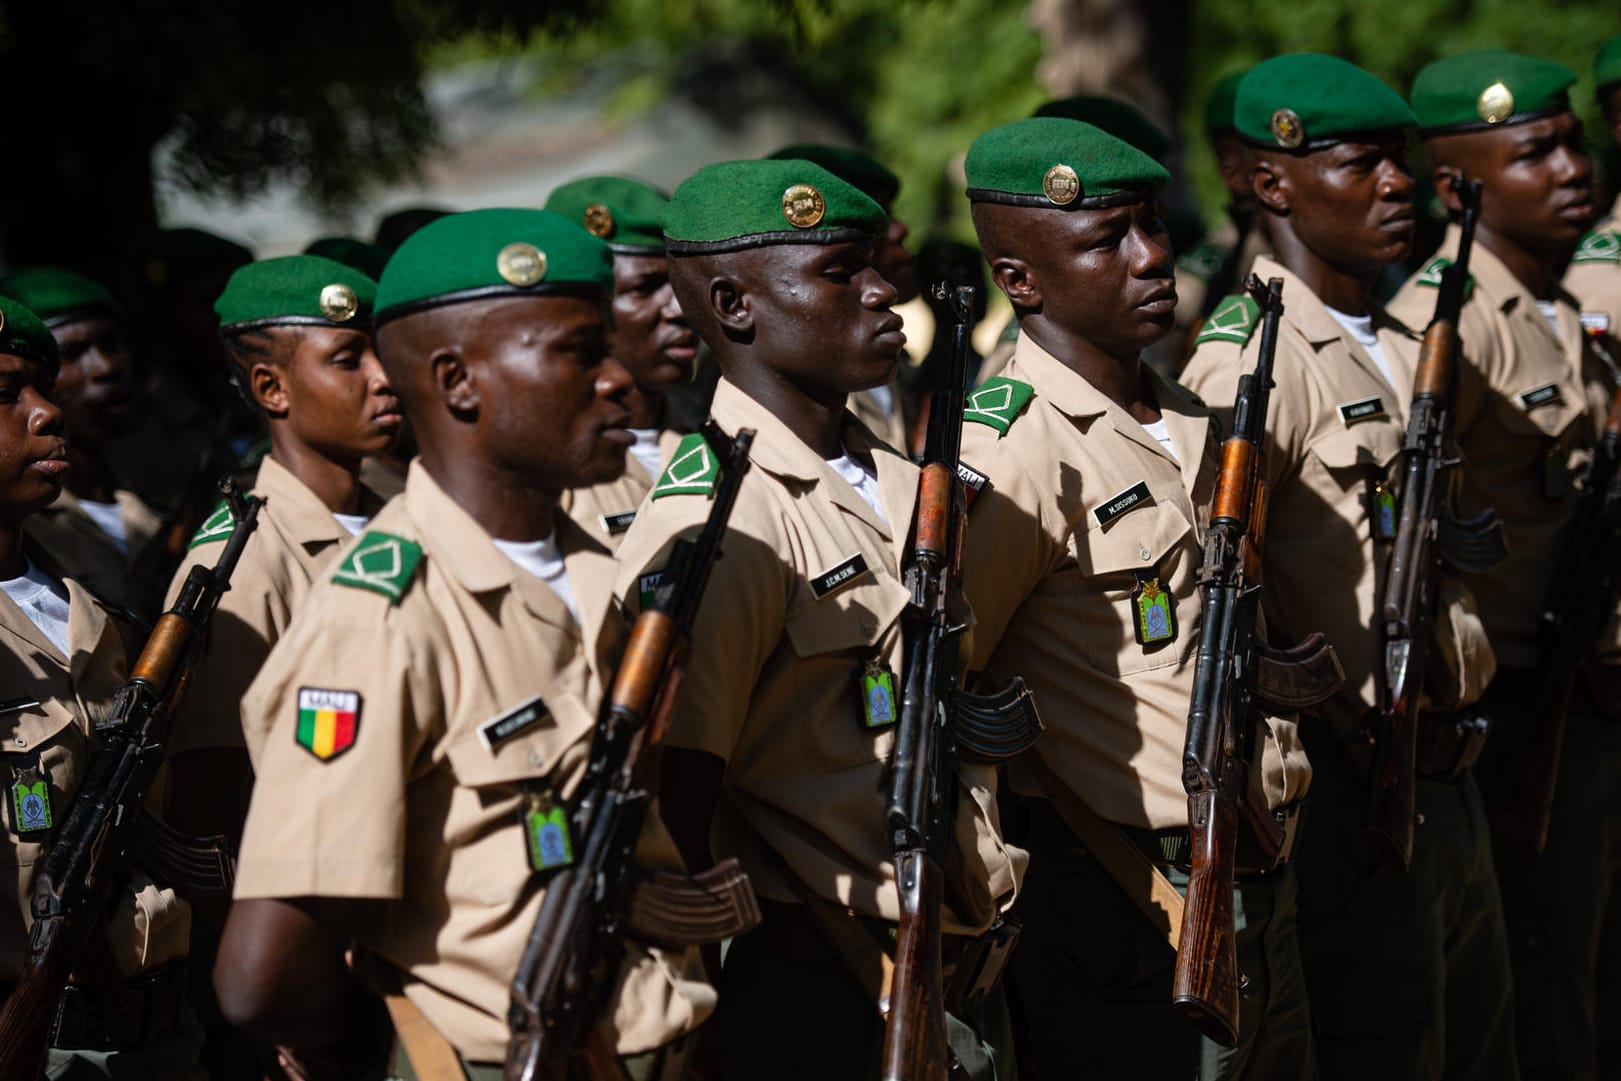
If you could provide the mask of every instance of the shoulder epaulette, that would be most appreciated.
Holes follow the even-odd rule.
[[[1182,255],[1177,261],[1179,267],[1203,281],[1209,282],[1221,268],[1227,253],[1221,246],[1205,240]]]
[[[686,494],[711,495],[718,478],[718,462],[707,441],[701,433],[692,433],[684,436],[672,454],[669,462],[650,492],[650,498],[655,500],[669,495]]]
[[[392,604],[398,604],[406,593],[422,556],[422,546],[406,538],[379,531],[366,531],[339,565],[332,578],[333,583],[374,591],[388,597]]]
[[[1026,404],[1035,396],[1034,388],[1028,384],[997,375],[967,395],[963,420],[991,426],[1004,436]]]
[[[1621,263],[1621,231],[1607,230],[1596,230],[1585,235],[1571,260],[1571,264],[1594,263]]]
[[[1454,263],[1453,259],[1442,256],[1437,256],[1430,261],[1414,279],[1415,284],[1426,287],[1439,288],[1443,272]],[[1474,277],[1471,273],[1466,280],[1464,290],[1464,298],[1468,298],[1472,291],[1474,283]]]
[[[235,527],[235,521],[228,504],[222,499],[188,543],[188,550],[203,544],[228,538]]]
[[[1242,346],[1248,342],[1259,325],[1259,304],[1247,294],[1235,294],[1224,298],[1211,313],[1195,340],[1195,346],[1211,341],[1233,342]]]

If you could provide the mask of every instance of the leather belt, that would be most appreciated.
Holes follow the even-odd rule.
[[[1254,877],[1267,874],[1287,863],[1292,856],[1304,805],[1303,801],[1297,801],[1273,812],[1282,835],[1282,840],[1277,857],[1269,861],[1262,855],[1261,846],[1247,827],[1240,826],[1235,875]],[[1114,823],[1109,824],[1154,864],[1187,872],[1191,870],[1191,837],[1187,827],[1172,827],[1156,830]],[[1041,801],[1031,801],[1032,835],[1083,848],[1085,844]]]
[[[58,1049],[112,1051],[144,1045],[169,1035],[180,1027],[185,1011],[185,973],[183,965],[175,963],[135,977],[126,986],[128,1001],[125,1008],[115,1013],[109,1011],[93,984],[69,984],[64,989],[52,1024],[50,1045]]]

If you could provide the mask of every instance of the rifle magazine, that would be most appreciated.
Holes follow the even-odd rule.
[[[958,690],[953,693],[948,710],[953,721],[957,754],[960,759],[985,764],[992,764],[1008,760],[1028,750],[1042,733],[1043,727],[1033,695],[1020,676],[1016,677],[1000,690],[984,695]]]
[[[624,912],[627,926],[634,937],[645,944],[672,949],[711,944],[742,934],[758,926],[762,918],[757,900],[748,877],[735,859],[727,859],[696,875],[680,875],[632,868],[633,879]]]
[[[1314,632],[1296,646],[1284,650],[1262,645],[1257,648],[1254,691],[1256,698],[1268,708],[1277,711],[1297,711],[1315,706],[1327,700],[1344,685],[1345,675],[1337,655],[1321,633]]]

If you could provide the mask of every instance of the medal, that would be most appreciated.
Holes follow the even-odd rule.
[[[37,755],[30,755],[21,764],[12,766],[9,805],[13,831],[21,838],[34,838],[49,832],[54,824],[49,785]]]
[[[1171,596],[1162,589],[1157,573],[1138,572],[1137,577],[1138,583],[1131,596],[1135,638],[1145,648],[1174,640],[1177,632]]]
[[[1371,535],[1374,541],[1393,541],[1396,535],[1397,517],[1396,497],[1390,485],[1381,477],[1370,476],[1368,480],[1367,506],[1369,515]]]
[[[893,672],[876,655],[864,663],[858,679],[864,727],[869,729],[885,727],[897,721],[895,682]]]
[[[529,792],[527,804],[521,813],[529,864],[532,871],[551,871],[574,863],[573,847],[566,809],[554,801],[552,789],[548,786],[545,790]]]

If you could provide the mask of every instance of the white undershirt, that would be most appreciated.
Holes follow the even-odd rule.
[[[338,513],[334,512],[333,517],[351,536],[359,535],[365,529],[369,522],[369,516]]]
[[[127,554],[127,535],[121,505],[116,502],[103,502],[79,499],[79,505],[98,527],[111,539],[121,552]]]
[[[68,636],[69,618],[69,600],[65,585],[29,561],[24,576],[0,582],[0,587],[60,651],[64,657],[70,657]]]
[[[894,410],[894,394],[888,383],[868,389],[867,393],[879,407],[883,415],[892,417]]]
[[[662,464],[659,443],[659,429],[630,429],[630,430],[635,439],[630,451],[650,476],[657,478],[662,470]]]
[[[1536,304],[1557,338],[1562,334],[1557,314],[1555,302],[1537,299]]]
[[[846,453],[837,459],[827,460],[827,464],[855,489],[857,493],[874,511],[881,521],[888,525],[889,520],[880,502],[877,479],[875,472],[870,472],[862,465]]]
[[[582,623],[579,608],[566,571],[564,559],[554,534],[534,542],[517,542],[493,539],[493,544],[519,567],[541,579],[562,599],[577,623]]]
[[[1329,313],[1364,350],[1375,363],[1392,389],[1396,389],[1396,380],[1385,352],[1374,331],[1371,315],[1351,315],[1326,306]]]
[[[1180,463],[1180,459],[1174,446],[1167,425],[1162,416],[1161,420],[1151,423],[1142,425],[1145,431],[1159,443],[1173,459]]]

